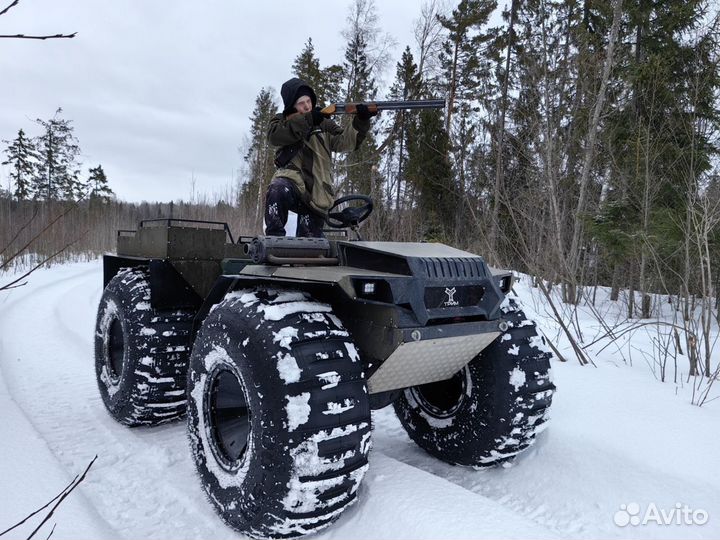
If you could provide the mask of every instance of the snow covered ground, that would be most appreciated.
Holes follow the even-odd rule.
[[[557,343],[570,362],[554,362],[553,371],[557,388],[550,427],[540,435],[537,444],[510,467],[479,471],[447,465],[430,457],[409,440],[390,408],[374,412],[374,446],[359,501],[319,538],[475,539],[482,538],[711,538],[720,537],[720,399],[700,407],[691,404],[691,388],[687,383],[658,383],[641,353],[651,350],[652,334],[640,331],[619,348],[600,343],[587,350],[597,366],[580,367],[563,339]],[[191,461],[183,422],[151,429],[128,429],[115,423],[104,410],[94,379],[92,341],[95,313],[103,285],[100,261],[59,266],[33,273],[27,286],[0,294],[0,441],[0,533],[52,498],[98,454],[98,459],[84,482],[67,499],[40,533],[44,539],[57,522],[52,538],[239,538],[219,520],[204,497]],[[548,336],[557,336],[546,305],[522,282],[515,287]],[[591,342],[598,324],[583,310],[577,320]],[[36,518],[5,536],[25,539],[39,522]],[[615,305],[601,300],[599,304],[612,319]],[[679,370],[687,374],[686,359],[680,358]],[[628,351],[635,352],[631,366]]]

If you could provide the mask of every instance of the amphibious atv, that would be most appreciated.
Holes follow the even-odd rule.
[[[98,311],[95,344],[95,367],[101,396],[112,417],[127,426],[154,425],[174,420],[187,412],[189,437],[194,459],[210,502],[228,525],[254,537],[292,537],[314,532],[329,524],[356,499],[358,487],[367,469],[371,440],[371,411],[391,404],[410,437],[428,453],[450,463],[478,467],[504,463],[531,445],[546,422],[554,388],[549,376],[550,355],[535,327],[512,300],[504,298],[513,283],[510,272],[491,270],[481,257],[442,244],[376,242],[278,237],[240,238],[236,243],[225,223],[176,219],[142,220],[137,231],[119,231],[116,255],[104,256],[104,290]],[[338,202],[364,204],[330,212],[332,226],[354,229],[373,209],[368,198],[353,195]]]

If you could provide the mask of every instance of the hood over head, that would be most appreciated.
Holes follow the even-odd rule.
[[[304,95],[310,96],[313,108],[317,105],[317,98],[315,93],[308,83],[301,79],[297,78],[293,78],[283,83],[281,90],[281,96],[283,100],[284,112],[287,113],[292,110],[297,100]]]

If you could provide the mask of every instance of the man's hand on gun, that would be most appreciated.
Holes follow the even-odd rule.
[[[368,106],[363,103],[359,103],[356,108],[356,114],[359,119],[363,121],[367,121],[378,114],[378,109],[370,110]]]
[[[322,121],[330,117],[330,115],[326,114],[321,111],[321,108],[316,106],[311,112],[313,125],[318,126],[322,123]]]

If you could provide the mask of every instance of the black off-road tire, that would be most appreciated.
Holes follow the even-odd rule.
[[[128,426],[156,425],[175,420],[186,413],[186,386],[190,349],[189,342],[194,312],[185,310],[162,311],[151,308],[147,269],[133,268],[122,271],[112,278],[103,292],[98,310],[95,334],[95,370],[101,397],[108,411],[119,422]]]
[[[394,403],[395,412],[412,440],[434,457],[450,463],[478,467],[485,467],[508,462],[534,442],[537,434],[547,426],[549,408],[555,388],[550,378],[550,360],[552,355],[537,332],[535,324],[528,320],[513,300],[505,300],[503,316],[510,328],[451,379],[406,389]]]
[[[370,407],[361,360],[346,330],[328,305],[314,301],[306,293],[261,289],[232,292],[205,319],[194,346],[188,374],[188,429],[192,453],[208,499],[225,522],[234,529],[254,537],[290,538],[314,532],[330,524],[355,500],[360,483],[365,473],[370,445]]]

